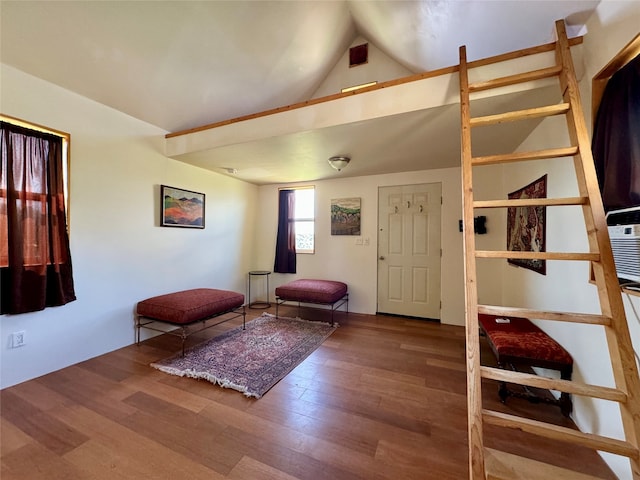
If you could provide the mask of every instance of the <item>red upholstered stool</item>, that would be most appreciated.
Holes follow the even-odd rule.
[[[233,291],[205,288],[198,288],[156,296],[139,302],[136,307],[136,320],[137,334],[136,343],[140,345],[140,329],[143,328],[181,337],[182,341],[182,352],[184,356],[185,342],[188,336],[199,331],[242,316],[244,329],[245,321],[244,295]],[[165,323],[177,327],[177,333],[153,327],[156,322]],[[225,318],[213,324],[205,324],[206,320],[224,316]],[[201,328],[193,329],[188,328],[195,323],[202,323]]]
[[[276,299],[276,317],[278,317],[278,307],[283,304],[290,301],[297,302],[299,308],[301,303],[307,303],[331,306],[331,324],[334,324],[333,312],[342,305],[346,303],[346,311],[348,314],[348,298],[347,285],[343,282],[327,280],[307,279],[299,279],[280,286],[275,289]]]
[[[570,380],[572,375],[573,363],[572,357],[562,346],[529,320],[525,318],[513,317],[504,318],[491,315],[479,314],[478,319],[481,330],[485,335],[500,368],[510,368],[514,370],[519,366],[547,368],[559,371],[562,379]],[[508,396],[522,396],[532,401],[543,401],[559,405],[563,414],[567,416],[571,413],[572,407],[571,399],[568,393],[562,392],[559,400],[541,399],[525,388],[526,394],[520,394],[509,390],[504,382],[501,382],[499,393],[501,400],[505,403]]]

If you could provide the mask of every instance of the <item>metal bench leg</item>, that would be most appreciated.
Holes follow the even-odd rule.
[[[186,327],[181,327],[181,331],[182,349],[182,357],[184,357],[185,351],[185,346],[186,340],[188,336]]]
[[[507,398],[509,397],[510,393],[507,386],[506,382],[502,381],[500,383],[499,381],[499,386],[498,393],[501,403],[506,404]],[[502,369],[505,369],[505,367],[502,363],[498,362],[498,367]]]
[[[572,411],[572,404],[571,395],[566,392],[562,392],[559,401],[559,405],[562,413],[565,417],[569,417]],[[561,379],[566,380],[571,380],[572,373],[571,370],[562,370],[561,373]]]

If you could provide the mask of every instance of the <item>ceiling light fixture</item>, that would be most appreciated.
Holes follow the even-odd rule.
[[[330,158],[329,157],[328,162],[331,166],[333,168],[338,171],[340,171],[347,166],[350,161],[350,157],[346,156],[334,156]]]
[[[239,171],[235,168],[225,168],[226,172],[230,174],[237,174],[238,172]]]

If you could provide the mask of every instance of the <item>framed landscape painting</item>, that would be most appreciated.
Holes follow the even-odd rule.
[[[161,226],[172,227],[201,228],[205,228],[205,194],[163,185],[161,185]]]
[[[546,206],[524,206],[522,207],[509,207],[507,213],[507,251],[540,252],[546,251]],[[547,198],[547,174],[526,186],[507,195],[509,199]],[[508,259],[508,263],[514,265],[529,269],[546,276],[546,261],[542,259]]]
[[[331,235],[361,235],[361,198],[344,198],[342,199],[331,199]]]

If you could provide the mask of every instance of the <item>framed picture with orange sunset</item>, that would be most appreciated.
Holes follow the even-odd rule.
[[[205,194],[182,189],[165,185],[161,185],[161,218],[160,225],[166,227],[205,228]]]

